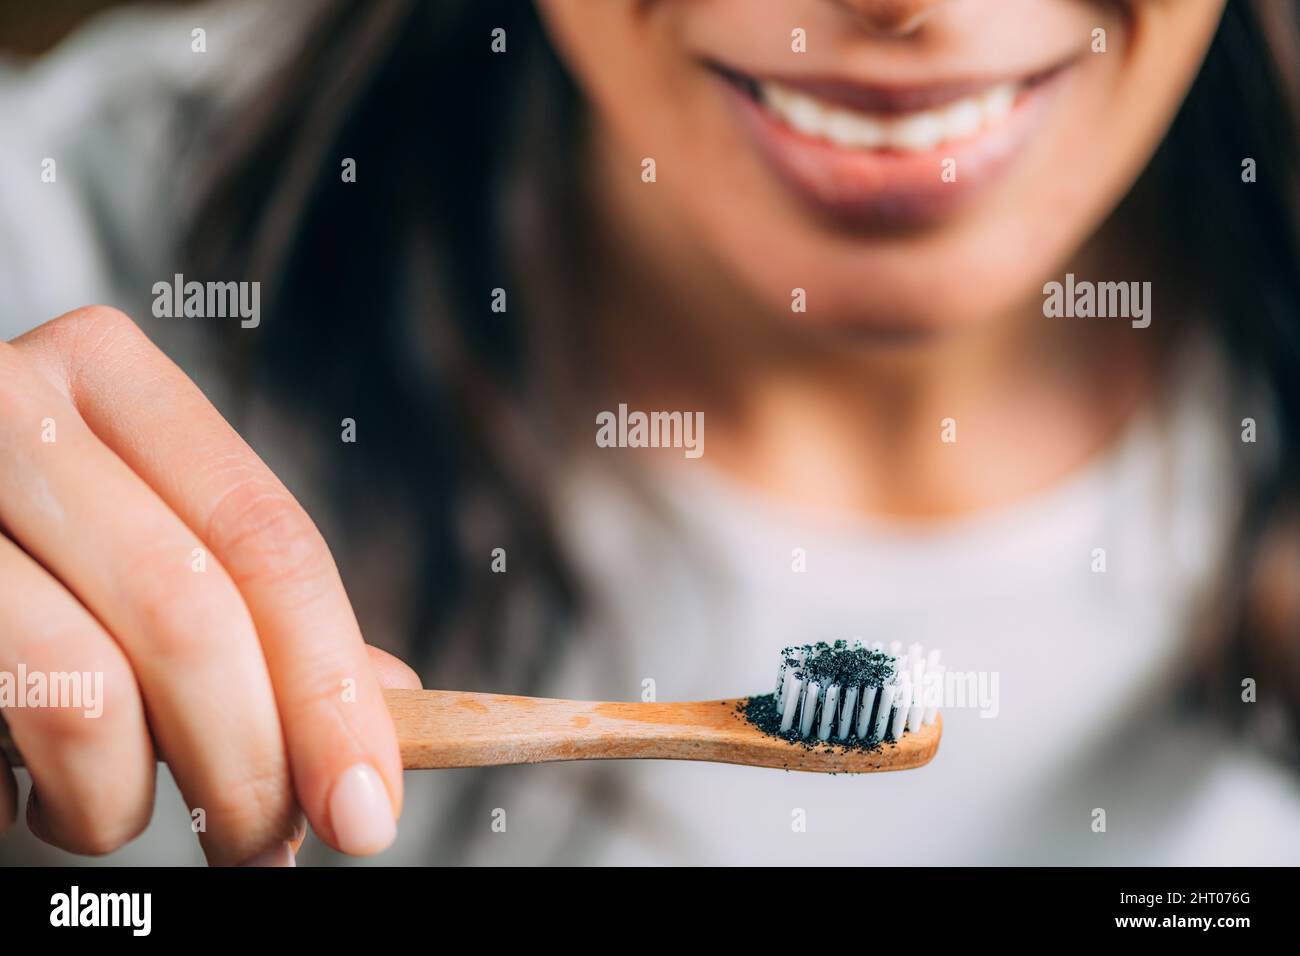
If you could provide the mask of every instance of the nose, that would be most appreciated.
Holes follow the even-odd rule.
[[[937,7],[941,6],[949,0],[831,0],[835,5],[844,9],[872,32],[887,36],[904,36],[917,30]]]

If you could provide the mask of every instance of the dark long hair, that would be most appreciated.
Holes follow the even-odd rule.
[[[192,234],[193,272],[262,280],[266,321],[256,334],[240,334],[231,358],[251,390],[265,389],[324,431],[346,415],[365,422],[365,456],[335,453],[329,467],[341,495],[405,506],[420,544],[411,651],[422,658],[461,644],[486,674],[499,667],[508,646],[512,670],[494,675],[493,689],[525,691],[536,677],[574,594],[548,523],[548,396],[562,388],[572,353],[554,303],[583,242],[581,172],[573,145],[582,130],[579,97],[547,42],[532,4],[515,0],[340,0],[327,6],[295,59],[213,150],[209,192]],[[1165,191],[1166,234],[1242,373],[1263,380],[1275,395],[1274,458],[1252,477],[1240,539],[1242,575],[1230,587],[1218,639],[1200,649],[1207,674],[1229,675],[1233,699],[1242,674],[1277,682],[1293,704],[1300,703],[1299,530],[1292,519],[1300,469],[1300,145],[1300,14],[1292,0],[1230,0],[1205,64],[1146,176]],[[509,574],[491,575],[489,550],[507,547]],[[507,31],[508,55],[492,54],[488,38],[495,27]],[[357,183],[340,184],[340,162],[357,160]],[[489,308],[494,288],[511,294],[505,314]],[[1258,181],[1244,184],[1240,172],[1244,158],[1255,159]]]
[[[244,275],[262,281],[266,320],[256,334],[230,340],[228,360],[250,394],[267,393],[323,435],[348,416],[358,422],[360,456],[323,442],[324,466],[336,497],[354,504],[342,510],[344,539],[364,532],[374,506],[399,509],[416,534],[415,575],[405,654],[426,667],[449,646],[471,678],[503,692],[529,689],[573,599],[548,523],[548,426],[532,396],[546,388],[538,356],[552,344],[539,328],[523,323],[520,267],[504,246],[532,204],[562,201],[563,195],[528,196],[528,183],[514,185],[515,157],[527,154],[537,173],[547,144],[568,138],[577,100],[545,44],[530,4],[513,2],[417,2],[384,0],[328,4],[295,60],[234,127],[223,129],[210,166],[207,200],[194,225],[191,262],[195,273]],[[488,50],[489,31],[506,29],[509,55],[494,55]],[[491,572],[493,548],[505,550],[507,574]],[[355,160],[356,182],[342,183],[341,163]],[[491,309],[496,289],[506,290],[506,312]]]

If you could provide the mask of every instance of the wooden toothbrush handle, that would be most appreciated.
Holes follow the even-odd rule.
[[[895,741],[869,749],[833,744],[794,742],[764,734],[738,713],[739,699],[661,703],[578,701],[444,691],[387,691],[388,704],[397,728],[405,768],[448,768],[595,759],[659,759],[705,761],[815,772],[854,773],[912,769],[928,763],[937,752],[942,731],[942,717]]]

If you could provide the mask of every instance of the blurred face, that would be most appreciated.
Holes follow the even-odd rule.
[[[621,171],[614,178],[643,193],[631,199],[711,268],[720,269],[754,298],[797,321],[886,329],[936,329],[992,320],[1040,297],[1041,286],[1085,242],[1132,185],[1163,135],[1196,73],[1218,22],[1224,0],[667,0],[537,0],[552,39],[592,105],[598,132]],[[808,312],[791,313],[791,289],[807,289]],[[642,183],[642,158],[655,159],[655,183]]]

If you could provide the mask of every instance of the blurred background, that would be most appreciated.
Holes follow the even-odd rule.
[[[123,5],[123,0],[9,0],[0,9],[0,52],[19,60],[30,58],[48,51],[86,19],[109,8]],[[193,3],[193,0],[172,0],[167,6],[178,6]]]
[[[768,657],[689,638],[723,633],[778,647],[782,634],[895,635],[906,640],[963,632],[970,608],[995,603],[967,573],[984,566],[1011,596],[1029,595],[1033,608],[1010,604],[1004,627],[977,648],[944,648],[950,669],[1003,673],[1001,716],[985,721],[972,709],[945,714],[945,748],[929,777],[851,780],[698,765],[546,766],[492,771],[520,825],[511,838],[458,846],[456,859],[476,862],[1013,863],[1295,863],[1300,857],[1300,793],[1293,774],[1223,737],[1196,716],[1157,724],[1150,714],[1177,694],[1172,673],[1183,654],[1182,635],[1155,624],[1158,640],[1138,649],[1125,640],[1128,628],[1141,626],[1168,568],[1142,550],[1143,517],[1106,512],[1107,531],[1131,550],[1131,569],[1100,578],[1083,566],[1055,567],[1065,533],[1079,554],[1090,548],[1093,514],[1077,504],[1107,501],[1147,434],[1139,433],[1111,459],[1031,503],[992,534],[975,526],[874,554],[822,550],[842,560],[842,574],[790,582],[787,549],[770,551],[772,572],[747,571],[738,583],[725,576],[782,538],[743,494],[713,507],[718,488],[688,486],[681,509],[695,528],[722,527],[700,575],[672,537],[601,524],[598,495],[570,516],[575,535],[586,535],[593,564],[639,558],[611,587],[654,595],[651,574],[662,574],[693,600],[640,606],[645,626],[664,636],[660,654],[618,660],[621,684],[601,683],[590,658],[554,675],[556,696],[633,699],[640,674],[659,676],[662,699],[723,696],[743,688],[770,686],[775,665]],[[181,244],[194,209],[198,171],[214,143],[196,134],[248,100],[293,48],[321,4],[315,0],[191,0],[143,5],[102,0],[0,0],[0,340],[87,303],[109,303],[134,316],[224,410],[239,404],[211,363],[211,345],[194,323],[150,322],[151,285],[182,268]],[[441,863],[448,831],[479,825],[494,805],[467,772],[411,775],[399,844],[372,863]],[[202,853],[184,827],[189,814],[171,781],[162,774],[154,826],[138,841],[98,861],[79,860],[39,844],[21,825],[0,843],[0,863],[81,862],[95,864],[202,863]],[[370,640],[395,644],[384,573],[365,550],[337,555]],[[1096,656],[1114,658],[1115,681],[1095,690],[1088,710],[1061,719],[1060,738],[1044,733],[1018,750],[1006,746],[1019,732],[1057,719],[1051,704]],[[249,439],[282,476],[310,465],[292,442],[272,431]],[[709,589],[726,585],[739,593],[737,617],[716,620]],[[1088,594],[1087,615],[1060,621],[1050,614],[1059,587],[1066,601]],[[1115,808],[1108,842],[1095,840],[1086,816],[1097,804]],[[1174,529],[1192,566],[1205,530],[1190,520]],[[806,808],[814,825],[792,844],[789,808]],[[306,491],[303,500],[333,543],[329,509]],[[304,862],[357,863],[332,854],[309,838]],[[190,46],[192,28],[204,29],[208,53],[195,57]],[[41,181],[46,159],[55,162],[56,182]],[[1162,501],[1163,489],[1127,491]],[[996,539],[996,552],[984,551],[980,533]],[[858,600],[872,588],[870,612]]]

